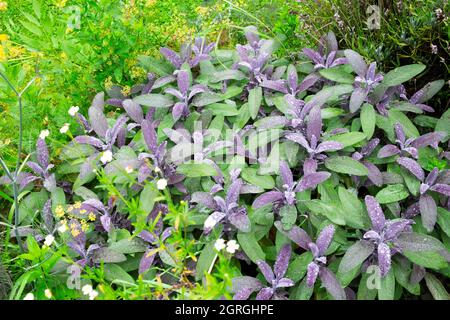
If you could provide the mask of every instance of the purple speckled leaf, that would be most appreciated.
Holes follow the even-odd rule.
[[[225,213],[217,211],[214,211],[205,221],[204,227],[204,231],[207,235],[226,215]]]
[[[146,272],[152,265],[154,261],[156,254],[155,249],[153,248],[148,248],[143,255],[140,261],[139,268],[139,274],[142,274]]]
[[[286,87],[286,82],[283,80],[265,80],[259,85],[262,87],[263,87],[276,91],[284,93],[288,93],[288,91]]]
[[[435,183],[439,173],[439,169],[438,168],[434,168],[428,175],[425,180],[425,183],[430,186],[434,184]]]
[[[349,49],[344,51],[344,53],[348,61],[348,62],[352,67],[352,68],[355,72],[357,74],[361,77],[365,77],[367,70],[367,65],[361,55],[356,52],[352,50]]]
[[[179,70],[177,76],[177,81],[178,87],[183,97],[186,97],[189,89],[189,75],[187,71],[185,70]]]
[[[161,48],[160,51],[161,54],[171,63],[177,68],[180,68],[183,62],[177,53],[176,53],[170,49],[166,48]]]
[[[302,92],[305,91],[314,85],[320,78],[320,76],[314,73],[312,74],[310,74],[303,79],[303,80],[297,88],[298,92]]]
[[[173,107],[172,112],[173,119],[176,121],[182,117],[186,107],[185,103],[181,102],[177,102]]]
[[[28,167],[33,170],[35,174],[40,176],[44,176],[44,172],[43,168],[39,167],[41,166],[36,163],[31,161],[28,161],[27,164]]]
[[[316,160],[308,158],[309,159],[305,159],[303,165],[303,171],[305,176],[312,173],[315,173],[317,170],[318,165]]]
[[[275,277],[271,267],[264,261],[262,260],[258,260],[256,263],[258,267],[268,283],[272,285],[272,281],[275,280]]]
[[[206,192],[194,192],[191,197],[191,202],[198,203],[199,203],[211,209],[214,209],[215,207],[215,203],[212,195]]]
[[[48,200],[47,200],[43,208],[42,213],[42,217],[45,227],[49,233],[53,231],[54,224],[54,220],[52,212],[52,200],[50,199]]]
[[[386,228],[385,237],[387,240],[391,240],[395,239],[403,232],[407,230],[407,227],[413,223],[413,221],[408,219],[398,219],[394,220],[391,220],[386,223]]]
[[[106,137],[108,144],[111,146],[115,144],[118,136],[122,128],[125,128],[126,122],[128,121],[128,117],[126,115],[122,114],[118,118],[111,129],[107,130]]]
[[[421,194],[419,201],[421,216],[422,223],[426,230],[429,232],[433,231],[435,223],[436,223],[437,219],[437,207],[435,201],[431,196],[427,194],[423,194],[422,196]]]
[[[152,233],[146,230],[142,230],[138,235],[138,237],[142,239],[150,244],[154,244],[158,242],[158,238]]]
[[[378,202],[373,196],[367,195],[366,195],[365,199],[365,203],[367,208],[368,214],[372,223],[373,229],[378,232],[380,232],[383,228],[386,222],[384,214]]]
[[[102,215],[100,218],[100,219],[102,226],[105,230],[105,231],[110,232],[112,228],[111,219],[112,218],[108,215]]]
[[[362,104],[366,99],[368,94],[368,90],[364,88],[356,88],[351,95],[349,105],[349,109],[351,113],[358,111]]]
[[[305,138],[301,133],[290,133],[286,135],[286,137],[287,139],[297,143],[304,147],[306,150],[310,149],[308,141]]]
[[[102,141],[96,138],[83,135],[85,136],[78,136],[74,138],[74,141],[77,143],[82,144],[86,144],[91,145],[99,149],[102,149],[104,144],[103,143]]]
[[[412,284],[416,284],[420,282],[424,277],[426,273],[426,269],[423,267],[416,264],[413,264],[413,268],[410,277],[410,281]]]
[[[425,175],[423,170],[419,164],[415,160],[405,157],[401,157],[396,160],[398,164],[404,167],[405,168],[421,181],[423,181]]]
[[[108,129],[108,123],[106,118],[103,112],[103,107],[98,107],[101,105],[99,101],[104,100],[104,92],[95,95],[94,101],[92,105],[88,110],[89,120],[92,127],[96,134],[100,137],[105,137]]]
[[[406,136],[402,126],[401,126],[399,122],[395,123],[394,128],[396,135],[397,139],[401,142],[404,143],[406,140]]]
[[[283,184],[284,185],[286,185],[290,187],[293,185],[293,176],[290,168],[286,161],[280,161],[280,174],[282,178]]]
[[[311,239],[307,233],[304,230],[297,226],[293,226],[290,230],[284,230],[281,221],[276,221],[274,224],[277,229],[292,241],[302,248],[306,250],[310,250],[308,244],[311,243]]]
[[[248,232],[250,231],[251,223],[249,219],[245,209],[239,209],[229,214],[228,219],[228,221],[240,231],[243,232]]]
[[[375,139],[371,139],[366,145],[361,148],[361,153],[365,156],[370,155],[378,145],[380,142],[381,141],[377,138],[373,138]]]
[[[233,295],[233,300],[247,300],[250,296],[255,290],[254,290],[251,288],[244,288],[235,293],[234,297]]]
[[[316,243],[317,246],[319,250],[319,255],[324,255],[328,248],[331,242],[335,232],[335,226],[330,224],[322,229],[317,238]]]
[[[131,99],[127,99],[123,101],[123,106],[127,113],[133,121],[140,124],[143,121],[144,117],[143,112],[141,106],[132,100]]]
[[[442,132],[431,132],[426,134],[425,134],[415,139],[411,144],[412,147],[418,148],[422,148],[427,146],[431,146],[436,149],[437,149],[439,143],[446,135],[446,133]]]
[[[86,208],[90,210],[94,209],[100,212],[107,214],[107,212],[106,208],[101,201],[100,201],[96,199],[88,199],[82,203],[82,206],[87,206],[92,208],[93,209]]]
[[[271,288],[267,287],[262,289],[261,289],[259,293],[257,294],[256,299],[257,300],[270,300],[272,297],[274,293],[274,290]]]
[[[318,275],[319,273],[320,267],[315,262],[311,262],[307,267],[306,284],[307,282],[308,287],[312,287],[315,283]]]
[[[391,265],[391,252],[389,247],[386,243],[382,242],[378,245],[377,251],[378,261],[378,265],[380,269],[381,273],[382,278],[383,277],[389,272]]]
[[[321,143],[317,146],[317,147],[315,151],[316,153],[320,153],[328,151],[335,151],[340,150],[344,148],[344,146],[342,143],[335,141],[326,141]]]
[[[257,197],[254,201],[252,205],[253,209],[257,209],[266,205],[273,202],[281,200],[284,197],[282,192],[276,191],[269,191]]]
[[[226,205],[228,206],[231,204],[237,203],[239,198],[240,190],[242,186],[243,183],[241,179],[236,179],[236,180],[232,182],[227,192],[226,197]]]
[[[304,191],[308,189],[315,189],[319,184],[328,179],[331,175],[329,172],[320,171],[322,172],[317,172],[308,174],[303,177],[300,181],[298,185],[296,186],[295,191],[298,192]]]
[[[400,149],[396,146],[391,144],[390,144],[383,146],[378,152],[377,157],[379,158],[383,158],[392,156],[400,153]]]
[[[36,146],[37,161],[45,171],[49,164],[49,153],[47,145],[44,139],[38,138]]]
[[[291,287],[295,285],[295,282],[293,280],[286,278],[281,278],[278,282],[276,286],[276,288],[282,288]]]
[[[253,290],[251,292],[259,290],[263,288],[261,281],[253,277],[245,276],[241,276],[232,279],[232,292],[236,293],[244,289],[249,289]]]
[[[372,164],[372,163],[367,161],[363,161],[363,163],[368,170],[368,177],[371,182],[377,186],[381,186],[383,183],[383,176],[381,172],[376,165]]]
[[[278,254],[277,259],[274,266],[274,272],[275,276],[277,279],[281,279],[285,274],[286,273],[291,255],[291,246],[290,244],[286,244],[281,248],[279,253]]]
[[[309,120],[307,126],[307,136],[310,142],[311,142],[313,138],[312,138],[314,135],[317,140],[321,137],[322,125],[321,111],[320,107],[316,106],[310,111],[309,116]]]
[[[335,275],[329,270],[325,267],[321,267],[320,270],[319,275],[322,282],[322,284],[326,289],[329,294],[336,300],[344,300],[346,299],[346,295],[344,290],[341,286]]]
[[[439,184],[436,184],[431,187],[430,186],[430,190],[437,192],[450,197],[450,185],[438,183]]]
[[[152,123],[148,120],[144,120],[142,123],[142,131],[144,138],[145,141],[149,149],[153,152],[155,152],[157,147],[157,138],[155,129]]]

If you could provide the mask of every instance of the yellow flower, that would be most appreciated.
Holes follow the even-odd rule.
[[[6,41],[10,38],[9,37],[7,34],[0,34],[0,41]]]
[[[74,207],[71,205],[67,208],[67,212],[69,212],[69,213],[73,211]]]
[[[91,221],[95,221],[96,219],[96,215],[92,212],[91,211],[88,215],[88,220]]]
[[[67,2],[67,0],[58,0],[60,1],[56,1],[55,5],[60,8],[66,7],[65,6]]]
[[[0,11],[5,11],[7,10],[7,6],[8,6],[7,2],[1,1],[0,2]]]
[[[75,237],[79,236],[81,232],[76,228],[75,228],[71,230],[71,233],[73,237]]]
[[[58,218],[60,218],[64,216],[65,212],[64,213],[64,208],[60,205],[58,205],[55,210],[55,213]]]
[[[77,209],[81,208],[81,203],[82,202],[78,201],[72,206]]]
[[[122,90],[121,89],[121,93],[125,96],[129,96],[131,91],[131,88],[128,86],[124,86]]]
[[[2,61],[6,60],[6,56],[3,46],[0,46],[0,61]]]
[[[80,214],[84,214],[88,211],[84,209],[83,209],[81,211],[80,209]]]

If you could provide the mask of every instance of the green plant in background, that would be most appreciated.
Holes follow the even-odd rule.
[[[449,80],[450,64],[450,23],[448,15],[450,11],[450,3],[445,0],[401,0],[397,1],[337,0],[320,0],[318,1],[297,1],[294,7],[300,23],[301,32],[297,35],[306,41],[317,38],[323,33],[331,30],[336,33],[341,45],[352,49],[377,62],[382,70],[387,70],[403,64],[414,63],[421,63],[429,66],[426,73],[407,87],[414,93],[427,82],[438,79],[444,79]],[[448,96],[445,91],[434,98],[438,115],[448,108]],[[377,5],[380,10],[380,27],[372,29],[368,27],[367,21],[374,15],[374,11],[368,8],[372,5]]]

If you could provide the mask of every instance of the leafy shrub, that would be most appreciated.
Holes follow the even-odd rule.
[[[22,195],[18,213],[18,224],[12,235],[26,238],[27,251],[19,256],[21,263],[34,265],[16,281],[10,297],[22,298],[26,283],[34,282],[38,299],[48,297],[48,289],[58,298],[200,298],[271,299],[365,299],[394,299],[432,296],[436,299],[449,299],[442,282],[449,277],[449,186],[448,112],[438,119],[424,114],[433,110],[425,103],[443,87],[443,80],[432,81],[410,98],[401,85],[423,72],[426,66],[417,64],[399,67],[384,74],[378,71],[376,62],[368,63],[354,50],[339,50],[333,32],[321,38],[318,50],[304,49],[298,62],[274,58],[273,53],[280,44],[274,40],[260,38],[254,26],[244,29],[248,44],[236,46],[236,50],[218,49],[201,38],[182,46],[179,53],[167,48],[160,49],[165,60],[141,56],[141,62],[149,71],[146,82],[132,87],[128,93],[118,86],[96,95],[85,117],[77,108],[68,111],[80,125],[66,128],[66,133],[71,139],[55,160],[51,161],[44,131],[37,141],[36,152],[27,163],[28,171],[21,171],[17,180]],[[81,283],[65,286],[82,276]],[[11,182],[5,175],[1,181],[7,185]]]
[[[371,1],[349,0],[332,0],[330,1],[297,1],[293,6],[295,14],[299,17],[300,30],[306,31],[298,33],[298,36],[306,41],[319,38],[322,33],[330,31],[335,32],[341,45],[354,50],[378,63],[380,69],[386,71],[404,64],[415,63],[421,63],[428,66],[427,70],[412,82],[406,84],[408,91],[416,91],[430,81],[441,79],[449,80],[450,25],[448,15],[450,9],[448,1],[434,0],[413,1],[409,0],[393,1],[379,1],[375,3]],[[434,104],[438,112],[443,113],[448,107],[448,98],[444,91],[434,98]],[[370,29],[367,24],[374,16],[374,11],[368,8],[374,4],[378,6],[381,15],[379,28]]]

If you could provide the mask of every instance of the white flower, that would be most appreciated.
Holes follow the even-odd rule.
[[[65,123],[60,129],[60,133],[63,134],[67,133],[69,130],[70,123],[69,125],[69,123]]]
[[[49,130],[45,129],[46,130],[42,130],[39,135],[39,138],[43,140],[45,140],[45,138],[49,136],[50,133]]]
[[[22,299],[25,300],[34,300],[34,294],[30,292],[31,293],[26,294],[24,298]]]
[[[159,179],[156,184],[157,184],[157,188],[160,190],[164,190],[167,186],[167,180],[165,179]]]
[[[90,300],[94,300],[98,295],[98,292],[96,290],[92,290],[89,294],[89,298]]]
[[[59,233],[64,233],[68,230],[67,225],[66,223],[62,223],[58,228],[59,229],[57,229]]]
[[[77,113],[79,111],[79,107],[77,106],[73,106],[71,107],[70,107],[68,112],[70,116],[74,117]]]
[[[211,214],[205,221],[204,224],[204,229],[212,229],[216,224],[217,223],[215,219]]]
[[[229,240],[227,243],[226,251],[232,254],[234,254],[239,248],[239,244],[237,244],[236,240]]]
[[[220,238],[216,240],[214,246],[217,251],[221,251],[222,250],[226,247],[225,240],[221,238]]]
[[[47,288],[46,290],[45,288],[44,295],[49,299],[51,299],[53,296],[51,290]]]
[[[160,173],[161,171],[162,170],[158,167],[155,167],[154,169],[155,173]]]
[[[92,285],[86,284],[88,285],[84,285],[82,288],[82,291],[84,295],[89,295],[93,290],[93,289]]]
[[[125,169],[125,171],[129,174],[131,174],[133,171],[133,167],[130,165],[128,165]]]
[[[49,248],[52,245],[55,239],[53,235],[50,234],[45,237],[44,245],[48,246]]]
[[[105,150],[107,151],[104,151],[100,160],[103,164],[105,164],[112,161],[112,152],[109,150]]]

